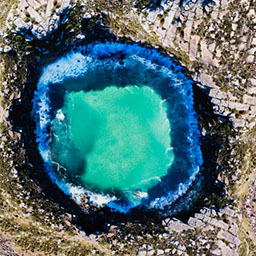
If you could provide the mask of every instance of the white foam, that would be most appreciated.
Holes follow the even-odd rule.
[[[150,202],[151,207],[154,208],[162,209],[162,210],[167,206],[169,206],[176,200],[181,196],[186,193],[191,186],[196,177],[196,176],[200,169],[199,170],[199,166],[196,172],[195,170],[190,177],[185,183],[181,183],[178,185],[178,189],[175,191],[169,192],[167,196],[163,196],[154,200]]]
[[[56,118],[60,121],[61,121],[65,120],[65,116],[61,109],[59,109],[56,114]]]

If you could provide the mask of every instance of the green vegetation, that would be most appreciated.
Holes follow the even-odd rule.
[[[34,10],[36,10],[36,11],[40,13],[44,13],[46,11],[47,5],[48,4],[44,4],[42,5]]]
[[[152,0],[136,0],[135,5],[135,7],[141,10],[142,9],[152,3]]]
[[[9,11],[12,6],[13,5],[18,6],[16,5],[20,2],[17,0],[11,0],[5,1],[7,0],[1,0],[0,3],[0,10],[1,8],[0,17],[0,29],[3,29],[5,26],[6,19]]]

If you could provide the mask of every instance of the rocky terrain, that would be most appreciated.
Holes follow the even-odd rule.
[[[12,8],[7,17],[7,28],[11,29],[14,28],[18,32],[26,34],[26,39],[30,41],[34,38],[41,40],[46,38],[52,33],[59,27],[60,23],[64,23],[68,20],[64,19],[61,19],[61,15],[66,15],[72,7],[71,0],[53,1],[40,1],[30,0],[28,1],[24,0],[19,2],[16,6],[16,8]]]
[[[156,34],[164,46],[170,48],[184,59],[186,66],[192,73],[193,79],[201,83],[209,90],[209,94],[213,107],[215,113],[224,118],[228,117],[235,128],[251,128],[255,126],[256,102],[255,93],[256,95],[255,64],[256,40],[255,27],[256,20],[255,5],[254,1],[242,1],[238,4],[234,1],[221,1],[216,0],[204,6],[201,1],[190,1],[180,9],[179,1],[167,1],[158,8],[153,11],[149,9],[142,12],[140,16],[140,21],[143,27],[147,32]],[[251,73],[248,77],[246,74],[245,69]]]
[[[255,174],[256,158],[255,140],[256,136],[255,120],[256,112],[256,71],[255,62],[256,40],[256,3],[252,0],[232,1],[225,0],[203,1],[199,0],[185,1],[174,0],[170,1],[112,1],[108,2],[99,0],[78,1],[64,0],[20,0],[4,6],[1,18],[0,59],[1,106],[0,111],[1,129],[0,194],[0,233],[0,255],[7,255],[166,255],[255,255],[256,218],[255,191],[256,178]],[[19,167],[26,163],[26,168],[33,168],[27,164],[22,127],[13,128],[9,110],[13,107],[13,103],[21,101],[25,92],[29,91],[26,84],[30,72],[28,68],[33,58],[42,59],[60,46],[67,47],[90,37],[94,38],[94,31],[100,29],[102,36],[109,33],[111,39],[142,43],[159,49],[180,63],[195,82],[195,90],[200,89],[198,108],[203,117],[199,119],[204,139],[210,137],[221,139],[216,168],[216,186],[225,186],[220,195],[209,195],[205,201],[207,205],[198,207],[187,216],[166,217],[153,222],[150,218],[142,223],[130,220],[107,224],[104,232],[91,234],[84,232],[76,221],[76,213],[71,214],[55,202],[53,198],[47,198],[46,193],[29,175],[25,168],[22,172]],[[205,96],[208,100],[206,105],[199,101]]]

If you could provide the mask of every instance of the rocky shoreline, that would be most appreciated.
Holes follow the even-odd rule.
[[[245,65],[249,74],[246,78],[234,75],[223,81],[223,70],[227,70],[227,63],[237,63],[238,59],[232,59],[236,51],[242,47],[243,42],[231,45],[232,53],[227,57],[224,49],[229,46],[220,38],[221,43],[217,46],[216,35],[232,9],[233,1],[215,1],[215,5],[203,5],[201,1],[193,1],[180,7],[178,1],[156,5],[150,5],[142,9],[137,9],[127,3],[103,3],[99,0],[94,3],[89,1],[85,4],[74,3],[70,5],[69,1],[59,1],[58,6],[53,10],[55,1],[48,1],[45,14],[49,18],[45,24],[37,17],[41,10],[32,9],[33,1],[21,1],[20,6],[14,6],[8,18],[9,33],[3,36],[2,56],[9,67],[5,67],[5,79],[2,83],[2,96],[8,99],[6,104],[1,107],[1,119],[6,127],[1,136],[1,154],[6,160],[1,165],[8,165],[9,179],[13,179],[21,190],[27,190],[21,197],[31,197],[28,186],[38,193],[33,200],[27,200],[27,206],[21,206],[22,211],[31,212],[30,215],[39,215],[39,222],[44,223],[44,214],[58,218],[57,225],[63,225],[59,230],[73,230],[81,240],[89,240],[90,244],[97,244],[94,254],[106,253],[98,244],[107,243],[108,253],[114,254],[139,255],[199,255],[203,254],[218,255],[248,255],[255,250],[252,237],[247,235],[242,213],[248,216],[250,224],[255,227],[254,195],[255,180],[249,185],[249,192],[242,204],[244,208],[240,206],[233,188],[245,179],[255,166],[241,166],[248,154],[235,149],[237,145],[243,145],[242,134],[247,134],[255,124],[255,78],[253,68],[255,64],[253,57],[255,46],[255,35],[250,35],[244,52],[250,53],[245,59],[241,57],[241,65]],[[115,214],[108,220],[102,216],[111,216],[108,209],[96,209],[86,203],[82,210],[63,195],[56,186],[48,187],[50,182],[43,170],[38,171],[39,158],[35,141],[31,136],[34,130],[30,118],[25,114],[31,112],[31,101],[35,87],[35,74],[31,74],[29,64],[35,66],[34,62],[30,60],[35,58],[42,63],[53,62],[53,57],[48,58],[52,52],[48,52],[47,45],[57,50],[60,45],[65,45],[66,51],[82,40],[103,40],[107,38],[136,42],[160,48],[169,55],[174,56],[184,66],[195,81],[196,107],[201,116],[202,134],[210,141],[223,136],[217,152],[205,151],[205,157],[210,161],[214,153],[217,157],[211,160],[217,165],[212,169],[206,166],[208,172],[215,171],[215,177],[222,183],[220,192],[225,184],[223,200],[216,208],[218,200],[207,198],[209,207],[201,208],[197,206],[191,216],[182,217],[183,221],[173,218],[157,220],[146,214],[136,220]],[[91,212],[99,226],[85,232],[88,234],[98,229],[109,232],[89,236],[84,234],[80,227],[85,228],[91,226]],[[17,25],[10,25],[17,7],[19,17],[24,20]],[[217,26],[213,38],[201,39],[210,31],[208,26]],[[250,2],[245,9],[249,13],[256,7]],[[13,77],[17,69],[23,69],[19,77]],[[0,211],[1,222],[4,223],[6,217]],[[43,187],[37,185],[38,179],[45,182]],[[199,35],[191,32],[200,27]],[[204,96],[207,100],[204,104],[199,102]],[[63,205],[57,205],[56,201],[63,201]],[[229,198],[235,201],[230,207]],[[116,13],[124,12],[118,19]],[[21,128],[26,123],[26,133]],[[111,5],[115,6],[115,12],[111,11]],[[5,191],[1,188],[1,196],[5,195]],[[64,255],[79,255],[65,252]],[[44,27],[44,32],[40,33],[40,27]],[[229,123],[233,125],[234,131],[229,127]],[[55,225],[49,220],[47,225]],[[226,64],[221,58],[225,55]],[[23,12],[28,9],[29,16]],[[30,174],[40,173],[37,177]],[[56,11],[52,16],[49,11]],[[21,194],[11,191],[13,195]],[[27,255],[35,255],[30,251]],[[237,86],[236,78],[240,82]],[[14,123],[7,123],[8,119]],[[8,232],[1,227],[1,231]],[[16,241],[23,248],[20,241]],[[200,42],[201,49],[197,48]],[[252,156],[255,152],[249,151]],[[63,53],[59,51],[56,56]],[[21,60],[22,65],[16,61]],[[65,33],[60,32],[65,28]],[[8,58],[14,58],[9,62]],[[209,114],[209,108],[213,113]]]

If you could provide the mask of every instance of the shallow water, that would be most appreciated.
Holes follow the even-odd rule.
[[[54,141],[51,147],[51,151],[54,156],[54,161],[65,166],[70,174],[81,178],[83,185],[95,188],[101,191],[121,191],[127,198],[134,197],[147,194],[147,190],[161,181],[161,177],[166,175],[170,166],[174,159],[174,154],[172,150],[167,149],[171,147],[170,130],[170,123],[167,117],[167,108],[166,103],[162,103],[161,97],[148,87],[127,86],[122,88],[111,86],[101,91],[77,92],[71,92],[66,94],[63,108],[57,112],[56,118],[53,121],[53,125]],[[81,160],[75,169],[73,162],[80,158]],[[80,173],[75,172],[80,170]]]

